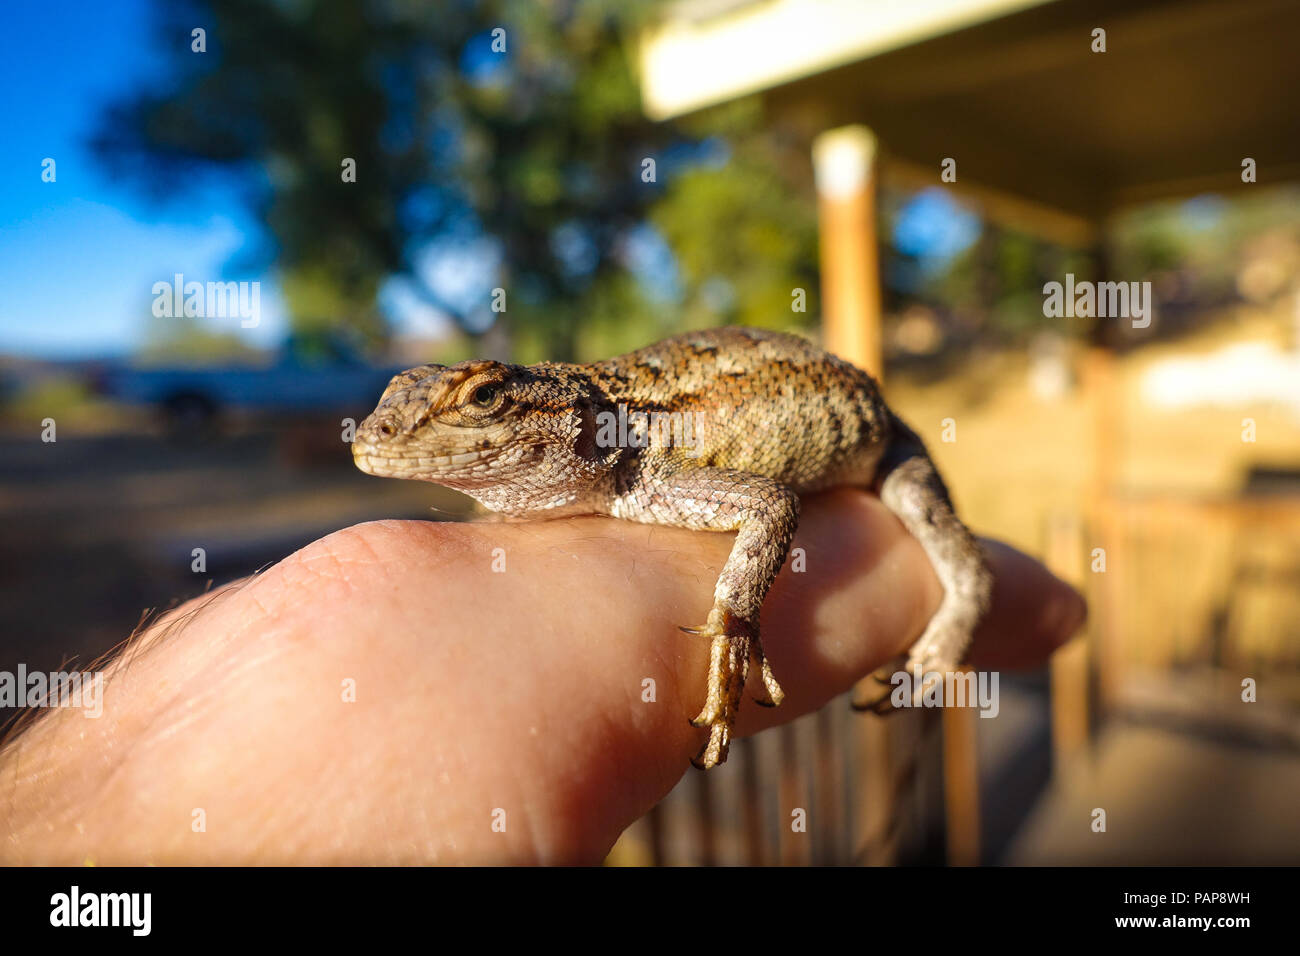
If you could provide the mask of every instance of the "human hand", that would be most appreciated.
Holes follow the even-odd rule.
[[[257,576],[188,603],[151,627],[106,668],[103,717],[90,721],[77,710],[52,710],[6,747],[0,758],[0,792],[8,808],[0,825],[0,861],[8,863],[599,863],[621,831],[671,790],[704,740],[690,725],[703,696],[709,647],[675,626],[704,619],[733,537],[589,517],[519,524],[456,524],[390,520],[352,527],[323,538]],[[763,609],[765,649],[787,696],[780,709],[742,708],[739,737],[818,708],[915,641],[938,605],[942,590],[919,545],[874,497],[842,489],[806,501],[795,546],[807,551],[806,573],[781,573]],[[1078,628],[1086,614],[1082,598],[1033,559],[1004,545],[986,541],[996,579],[993,608],[976,636],[970,663],[981,669],[1037,666]],[[655,680],[656,702],[642,702],[643,679]],[[505,810],[505,833],[491,827],[497,809]]]

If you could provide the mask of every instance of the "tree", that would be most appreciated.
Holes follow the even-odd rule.
[[[109,107],[94,142],[108,166],[160,198],[189,194],[204,175],[231,176],[272,239],[264,253],[277,267],[295,326],[345,324],[374,339],[385,333],[374,299],[382,281],[396,274],[467,330],[481,331],[489,317],[486,300],[470,310],[442,300],[423,278],[417,262],[432,246],[488,236],[498,249],[509,321],[523,313],[553,358],[574,354],[580,298],[621,268],[616,238],[641,224],[662,187],[642,178],[643,163],[686,141],[674,126],[645,120],[628,62],[629,38],[652,4],[595,0],[455,0],[438,4],[368,0],[303,0],[293,3],[188,0],[165,6],[159,24],[169,80],[163,90],[140,90]],[[200,52],[193,30],[204,29]],[[356,181],[343,173],[351,160]]]

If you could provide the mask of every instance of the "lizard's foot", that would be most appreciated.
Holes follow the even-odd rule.
[[[931,621],[923,635],[910,650],[905,669],[912,675],[913,687],[912,706],[919,707],[926,696],[936,684],[944,684],[946,675],[958,669],[957,662],[964,658],[971,642],[972,634],[976,621],[963,614],[952,613],[956,608],[942,607]],[[943,702],[943,693],[941,688],[939,701]]]
[[[902,708],[895,705],[893,698],[900,685],[895,683],[893,676],[903,670],[910,676],[912,692],[910,706],[921,707],[928,692],[937,684],[942,684],[946,673],[953,671],[955,667],[941,659],[930,656],[919,657],[914,652],[905,663],[898,661],[886,668],[872,673],[871,678],[887,688],[877,696],[863,701],[851,700],[851,708],[858,711],[867,711],[883,716]]]
[[[893,713],[895,709],[892,702],[893,689],[891,684],[889,689],[885,690],[876,696],[865,700],[851,700],[850,705],[853,710],[861,712],[870,712],[882,716]]]
[[[869,674],[869,678],[881,686],[881,690],[874,696],[869,696],[864,700],[855,698],[850,700],[850,708],[856,711],[867,711],[882,715],[893,711],[890,701],[894,685],[893,676],[906,665],[906,655],[899,654],[888,663]]]
[[[930,657],[919,660],[909,659],[908,668],[912,675],[913,681],[912,707],[921,707],[925,697],[935,685],[940,685],[940,701],[943,702],[943,686],[946,674],[955,670],[954,665],[935,658]]]
[[[754,634],[751,643],[751,656],[759,664],[761,676],[764,688],[764,696],[755,698],[755,702],[761,706],[772,708],[779,707],[784,699],[784,692],[775,678],[770,664],[765,655],[758,635]]]
[[[732,729],[742,697],[747,676],[752,644],[758,638],[755,631],[748,623],[715,606],[703,628],[683,629],[711,638],[710,666],[706,699],[703,709],[691,723],[695,727],[709,727],[709,740],[691,763],[701,769],[708,769],[726,761]]]

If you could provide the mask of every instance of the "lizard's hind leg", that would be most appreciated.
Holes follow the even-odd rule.
[[[992,578],[983,550],[955,513],[947,489],[919,438],[903,423],[894,418],[895,436],[877,471],[875,483],[883,503],[896,514],[926,552],[945,591],[940,607],[908,654],[907,667],[916,680],[913,704],[919,704],[926,686],[924,675],[955,670],[967,653],[974,630],[991,603]]]

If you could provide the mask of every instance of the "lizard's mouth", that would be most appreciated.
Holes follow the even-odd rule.
[[[458,452],[442,455],[404,453],[399,449],[384,445],[375,445],[358,438],[352,445],[354,462],[360,470],[374,476],[441,481],[461,475],[466,469],[491,457],[495,450],[487,449]]]

